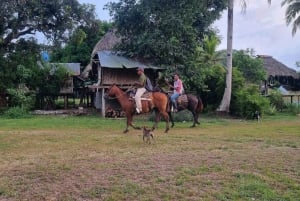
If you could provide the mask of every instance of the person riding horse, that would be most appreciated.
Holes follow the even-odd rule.
[[[146,80],[147,78],[145,74],[144,73],[144,69],[140,67],[138,68],[137,69],[137,73],[139,76],[138,81],[134,83],[134,87],[135,85],[137,88],[135,96],[134,95],[136,106],[136,113],[139,114],[140,114],[142,110],[141,97],[146,91],[145,84],[146,86]]]
[[[179,79],[179,75],[180,74],[176,73],[174,75],[174,82],[173,86],[169,84],[169,86],[172,90],[173,88],[173,93],[170,98],[172,102],[174,110],[172,111],[176,112],[178,111],[177,102],[178,97],[183,94],[184,91],[183,84],[180,78]]]

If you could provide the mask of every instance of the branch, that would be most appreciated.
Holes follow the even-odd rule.
[[[10,44],[13,39],[17,39],[21,36],[28,34],[34,34],[34,28],[28,28],[27,30],[21,31],[20,32],[14,31],[8,34],[3,41],[2,46],[6,46],[6,45]]]

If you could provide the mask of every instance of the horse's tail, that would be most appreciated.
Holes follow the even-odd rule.
[[[202,112],[204,108],[202,100],[200,97],[197,97],[198,101],[197,108],[196,107],[197,112]]]

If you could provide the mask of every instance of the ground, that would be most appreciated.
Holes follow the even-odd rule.
[[[169,134],[163,134],[163,122],[159,129],[154,132],[156,143],[149,145],[142,141],[142,131],[135,131],[131,130],[129,134],[123,135],[120,129],[74,129],[70,128],[60,129],[13,130],[0,130],[0,140],[1,159],[0,172],[0,200],[150,200],[276,200],[271,198],[277,198],[289,193],[291,198],[296,198],[295,194],[300,193],[300,137],[297,128],[300,120],[284,122],[246,122],[230,119],[230,123],[226,122],[216,125],[212,122],[207,122],[197,128],[192,129],[188,127],[190,123],[177,125],[178,127],[170,130]],[[275,196],[267,199],[256,190],[247,197],[247,187],[240,193],[239,186],[245,186],[253,180],[257,188],[263,188],[272,191]]]

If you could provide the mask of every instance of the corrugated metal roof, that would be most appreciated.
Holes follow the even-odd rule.
[[[71,74],[72,72],[72,75],[80,75],[80,63],[51,63],[52,66],[55,67],[58,65],[64,66]]]
[[[98,51],[97,53],[100,63],[102,67],[113,68],[134,68],[141,67],[145,69],[165,69],[161,67],[157,67],[150,64],[141,63],[141,62],[118,55],[115,53],[111,51]]]

